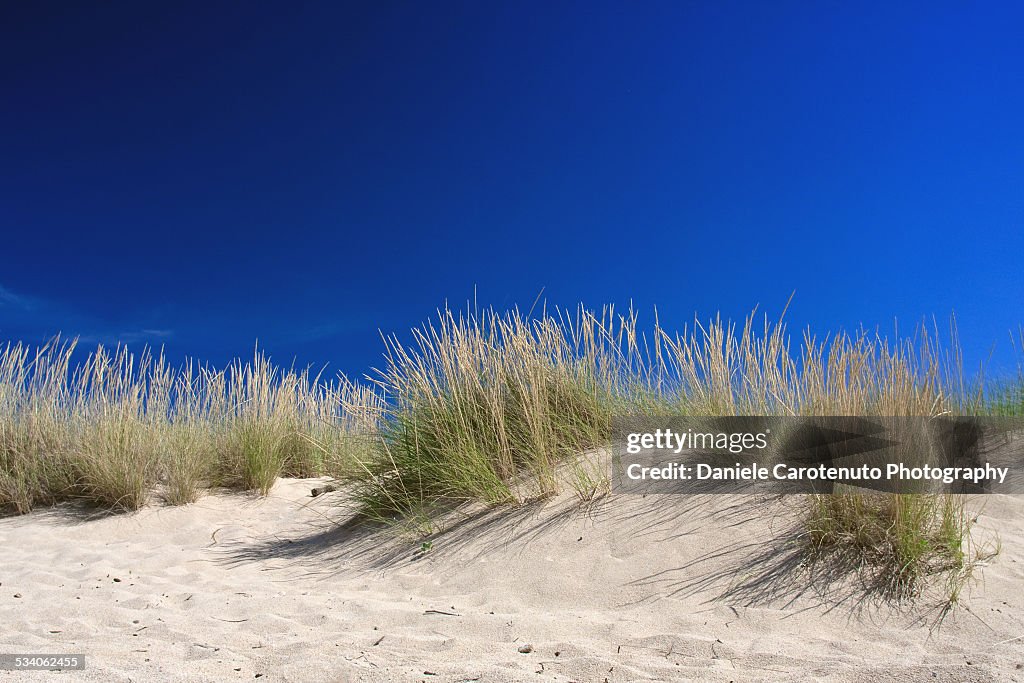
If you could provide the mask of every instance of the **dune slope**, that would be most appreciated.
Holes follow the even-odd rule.
[[[64,507],[0,520],[4,557],[0,570],[0,652],[85,653],[86,671],[0,673],[3,680],[130,681],[637,681],[664,680],[749,681],[1024,681],[1024,500],[1003,495],[977,499],[979,541],[998,533],[1002,552],[980,571],[962,606],[937,625],[936,596],[924,595],[914,608],[897,609],[869,596],[849,573],[802,566],[794,539],[794,499],[770,500],[749,496],[610,496],[584,512],[567,496],[537,506],[460,516],[425,544],[348,524],[342,492],[310,498],[318,480],[280,480],[266,500],[216,494],[182,508],[151,506],[131,515],[95,516]]]

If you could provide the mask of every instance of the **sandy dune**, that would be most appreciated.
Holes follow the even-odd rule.
[[[0,673],[2,680],[179,681],[606,681],[693,680],[726,681],[1024,681],[1024,499],[1000,496],[986,498],[977,533],[981,539],[998,530],[1003,552],[984,570],[960,609],[936,627],[937,611],[924,599],[914,610],[898,610],[865,598],[854,581],[797,566],[792,537],[792,503],[736,496],[610,497],[584,513],[567,497],[523,509],[465,517],[437,536],[424,554],[419,542],[347,527],[339,493],[309,498],[312,481],[284,480],[266,500],[213,494],[186,508],[151,507],[137,514],[88,518],[68,509],[40,511],[24,517],[0,519],[3,560],[0,570],[0,652],[86,653],[87,671]]]

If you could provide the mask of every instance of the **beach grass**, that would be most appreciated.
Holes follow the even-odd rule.
[[[161,354],[99,348],[77,361],[76,342],[56,339],[37,349],[15,342],[0,348],[0,506],[19,513],[69,499],[120,510],[136,510],[157,495],[169,504],[192,504],[209,488],[220,487],[266,494],[280,476],[331,476],[346,484],[363,517],[382,521],[426,519],[464,504],[513,505],[554,495],[568,487],[584,502],[608,492],[610,476],[600,454],[609,446],[613,415],[935,416],[971,413],[1018,414],[1024,402],[1019,381],[988,392],[965,381],[954,325],[944,348],[934,327],[890,339],[873,332],[839,333],[820,339],[807,332],[794,342],[783,321],[752,314],[739,325],[717,318],[670,332],[659,323],[643,328],[633,310],[570,310],[441,310],[403,343],[396,335],[384,339],[384,363],[362,383],[279,367],[257,349],[251,359],[217,369],[191,362],[172,369]],[[894,595],[912,595],[930,573],[966,576],[970,527],[961,499],[937,494],[866,495],[851,491],[809,497],[804,513],[804,538],[810,555],[842,550],[888,577]]]
[[[741,326],[715,319],[674,334],[657,325],[643,333],[632,310],[618,316],[612,308],[593,311],[584,309],[524,316],[517,311],[440,311],[435,319],[415,332],[411,345],[387,339],[386,365],[377,373],[377,385],[393,399],[386,405],[380,447],[359,463],[350,481],[365,515],[385,520],[427,516],[468,501],[499,505],[541,498],[568,484],[586,502],[608,491],[608,475],[588,456],[609,443],[612,415],[940,416],[981,412],[978,396],[964,378],[955,325],[949,330],[949,346],[941,346],[936,328],[919,327],[911,337],[888,338],[864,331],[818,339],[807,333],[795,348],[783,322],[750,316]],[[966,551],[970,527],[961,497],[926,492],[895,495],[865,495],[851,490],[810,497],[803,513],[804,541],[809,555],[819,558],[833,549],[857,557],[856,565],[888,578],[883,592],[899,599],[916,594],[930,574],[966,577],[973,558]]]
[[[341,475],[352,459],[347,455],[348,437],[358,424],[345,406],[372,412],[376,393],[344,379],[326,381],[305,371],[281,370],[257,350],[251,361],[216,370],[189,363],[178,369],[170,368],[163,357],[144,352],[136,356],[123,347],[110,351],[101,347],[74,365],[75,342],[57,339],[34,350],[23,344],[9,344],[0,350],[0,506],[23,514],[38,506],[73,500],[113,509],[136,510],[158,493],[169,504],[194,503],[206,488],[221,487],[266,493],[279,476]]]
[[[884,596],[899,599],[916,597],[926,585],[926,579],[933,575],[946,575],[947,599],[955,601],[977,562],[985,558],[985,552],[972,552],[970,538],[971,523],[962,497],[949,494],[887,494],[846,492],[841,494],[808,496],[805,523],[810,555],[814,561],[829,561],[836,555],[866,570],[870,588]]]

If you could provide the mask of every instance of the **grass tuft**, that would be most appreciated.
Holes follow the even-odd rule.
[[[970,527],[962,497],[954,495],[851,493],[809,496],[805,522],[809,547],[814,560],[828,558],[831,553],[844,554],[869,572],[872,588],[885,596],[899,600],[918,596],[930,575],[943,574],[956,581],[948,586],[950,597],[955,600],[969,571],[972,560],[967,550]]]

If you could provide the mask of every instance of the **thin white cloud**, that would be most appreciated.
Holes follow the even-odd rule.
[[[154,327],[133,327],[132,321],[124,321],[115,329],[108,323],[97,320],[95,316],[73,310],[58,302],[38,299],[22,295],[0,285],[0,338],[38,339],[51,337],[59,333],[67,337],[77,337],[82,344],[101,344],[114,347],[117,343],[154,345],[174,334],[174,330]]]
[[[78,335],[79,342],[86,344],[101,344],[105,346],[114,346],[118,344],[155,344],[172,336],[175,331],[167,329],[142,329],[128,331],[91,333]]]
[[[0,306],[8,306],[24,310],[30,310],[34,307],[32,301],[26,297],[17,294],[0,284]]]

